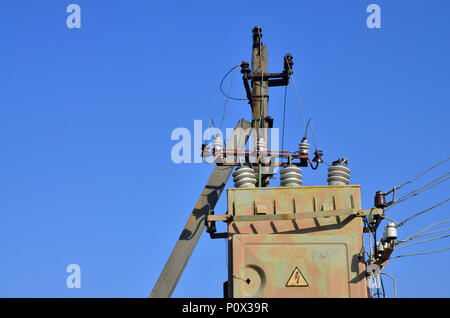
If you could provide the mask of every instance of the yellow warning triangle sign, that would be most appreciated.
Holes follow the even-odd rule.
[[[287,283],[286,282],[286,287],[308,287],[309,285],[304,277],[298,268],[296,266],[290,277]]]

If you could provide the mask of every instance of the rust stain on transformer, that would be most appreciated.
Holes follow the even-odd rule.
[[[313,186],[268,188],[228,189],[228,211],[232,211],[235,216],[246,216],[242,222],[239,218],[232,219],[228,224],[229,279],[228,296],[237,298],[244,297],[368,297],[364,273],[365,267],[359,256],[363,246],[362,237],[362,219],[354,215],[326,216],[326,212],[332,210],[361,209],[360,187],[356,185],[348,186]],[[259,219],[251,220],[252,215],[270,214],[279,215],[304,213],[318,211],[319,217],[313,218],[263,220]],[[301,272],[308,286],[286,286],[296,268]]]

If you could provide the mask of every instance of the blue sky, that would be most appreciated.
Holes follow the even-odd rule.
[[[363,208],[371,208],[375,191],[388,189],[403,182],[448,156],[450,81],[450,3],[446,1],[259,1],[256,5],[249,1],[21,1],[3,0],[0,5],[0,297],[148,297],[173,247],[213,168],[204,164],[173,164],[170,154],[174,143],[170,138],[173,129],[183,126],[193,131],[194,119],[220,121],[225,100],[219,90],[220,79],[231,67],[251,57],[251,30],[256,24],[263,27],[263,42],[269,46],[269,72],[281,72],[284,53],[294,55],[294,74],[307,118],[313,119],[317,142],[328,162],[348,156],[352,184],[361,184]],[[448,252],[392,260],[385,270],[396,278],[400,297],[448,297],[450,256]],[[222,284],[227,278],[225,242],[211,239],[205,234],[201,239],[174,293],[173,297],[222,297]],[[388,211],[388,216],[400,220],[447,198],[450,186],[444,183]],[[296,150],[302,136],[303,126],[294,88],[291,84],[287,96],[286,148]],[[448,206],[443,206],[410,222],[399,230],[399,237],[404,238],[437,221],[445,220]],[[250,108],[245,102],[229,101],[223,127],[233,127],[240,118],[251,119]],[[284,88],[271,88],[269,110],[276,128],[281,126]],[[66,266],[73,263],[78,264],[82,271],[80,289],[66,288]],[[68,29],[66,8],[71,2],[81,6],[81,29]],[[372,2],[381,6],[381,29],[368,29],[366,8]],[[326,165],[315,172],[304,170],[304,185],[326,185]],[[446,239],[404,249],[405,253],[431,250],[449,246]],[[448,171],[448,164],[411,184],[405,193]],[[232,95],[244,96],[241,82],[237,76]],[[225,195],[216,207],[216,213],[226,212]],[[388,297],[393,295],[391,281],[384,279]]]

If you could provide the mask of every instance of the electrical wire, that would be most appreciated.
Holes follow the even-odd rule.
[[[374,231],[372,231],[374,241],[373,250],[376,251],[377,251],[377,246],[376,231],[376,227]]]
[[[415,234],[411,236],[406,239],[399,241],[399,243],[402,243],[418,237],[421,236],[425,235],[426,234],[420,235],[421,234],[430,228],[437,225],[445,223],[450,222],[450,219],[448,219],[443,221],[437,222],[435,223],[426,227],[420,231]],[[430,232],[429,234],[431,234]]]
[[[292,79],[294,84],[294,88],[295,88],[298,101],[300,107],[301,113],[302,118],[305,130],[305,136],[306,134],[306,123],[304,114],[303,107],[300,100],[299,91],[298,91],[294,76],[291,68],[286,57],[285,56],[287,66],[288,66]]]
[[[240,63],[229,70],[224,76],[221,81],[220,86],[220,90],[223,95],[228,98],[234,100],[239,100],[243,101],[244,100],[249,100],[246,98],[238,98],[232,97],[226,94],[223,90],[223,83],[227,76],[235,69],[241,66],[241,63]]]
[[[369,232],[369,237],[370,253],[369,258],[372,259],[373,259],[373,253],[376,247],[376,231],[373,231],[373,230],[366,220],[364,220],[364,221]],[[374,241],[373,244],[373,248],[372,245],[372,236]]]
[[[404,195],[397,200],[402,200],[402,199],[411,195],[423,189],[423,191],[429,188],[428,186],[432,186],[436,185],[434,183],[438,184],[445,181],[446,180],[450,177],[444,178],[446,179],[442,180],[441,179],[445,177],[450,174],[450,172],[447,172],[447,173],[433,180],[425,185],[414,190]],[[436,182],[438,181],[441,180],[442,181],[438,182]]]
[[[370,255],[368,253],[365,249],[364,244],[362,244],[360,254],[362,251],[363,256],[364,254],[368,254],[367,255],[370,259]],[[364,242],[364,232],[362,232],[362,234],[361,241]],[[364,216],[363,221],[366,226],[367,221],[366,223],[366,217],[365,218]]]
[[[385,193],[388,194],[410,183],[418,178],[427,172],[438,166],[447,161],[450,157],[447,157],[447,158],[429,168],[422,172],[418,175],[411,179],[398,186],[396,186],[391,190]]]
[[[450,228],[445,228],[447,229],[443,229],[435,231],[429,232],[411,237],[407,239],[397,241],[396,244],[399,244],[404,243],[415,238],[421,237],[429,235],[438,233],[443,232],[450,230]]]
[[[444,249],[437,250],[426,252],[410,254],[401,255],[397,256],[391,257],[388,259],[393,259],[398,258],[410,256],[422,255],[434,253],[441,252],[450,249],[450,247],[446,247],[448,248],[442,248]]]
[[[230,98],[229,95],[231,94],[232,90],[234,77],[236,73],[237,70],[235,66],[236,71],[233,74],[231,79],[229,92],[227,96],[226,97],[222,119],[220,123],[219,129],[223,128],[222,127],[223,122],[225,117],[227,105]]]
[[[450,172],[447,173],[435,179],[429,183],[410,192],[406,194],[394,201],[391,205],[395,205],[405,200],[409,199],[409,198],[418,194],[442,182],[446,181],[449,177],[445,178],[447,179],[441,180],[441,179],[449,174],[450,174]]]
[[[310,118],[307,123],[306,128],[305,138],[307,137],[306,133],[310,123],[311,123],[311,128],[313,139],[314,146],[316,151],[317,149],[316,141],[315,139],[315,135],[312,122],[312,119]]]
[[[410,246],[419,244],[423,243],[440,239],[446,238],[450,236],[450,234],[448,235],[446,235],[435,238],[433,238],[421,241],[408,244],[401,246],[396,248],[396,250]]]
[[[386,219],[397,224],[397,228],[398,227],[398,223],[399,225],[400,223],[396,221],[391,218],[389,218],[383,215],[380,215],[381,218]]]
[[[421,211],[406,219],[399,223],[397,227],[399,227],[403,225],[407,222],[415,217],[419,216],[419,215],[424,213],[437,207],[445,203],[450,200],[450,198],[447,199],[431,207]]]
[[[450,177],[448,177],[442,180],[440,180],[449,174],[450,174],[450,171],[427,184],[414,190],[394,201],[386,208],[383,210],[385,211],[398,204],[419,194],[443,182],[449,179]]]
[[[284,100],[283,113],[282,130],[282,149],[280,150],[284,151],[284,144],[285,126],[285,121],[286,109],[287,91],[287,86],[288,88],[287,84],[285,87]]]
[[[385,292],[383,280],[380,274],[379,276],[381,284],[382,290],[383,294],[382,292],[383,298],[387,298],[385,296]]]
[[[376,247],[377,242],[376,237],[376,229],[377,228],[373,229],[370,224],[366,221],[366,224],[370,234],[372,234],[374,242],[373,243],[373,248],[372,247],[372,243],[370,240],[371,250],[371,254],[373,249],[374,252],[375,250],[376,252],[377,245]]]
[[[394,290],[395,298],[397,298],[397,289],[395,280],[393,276],[387,273],[380,272],[382,273],[379,274],[385,275],[391,278],[393,282],[394,286]]]
[[[369,259],[372,259],[372,254],[373,256],[372,249],[372,238],[371,229],[368,223],[365,219],[363,219],[366,226],[369,232],[369,242],[370,252]]]
[[[211,128],[210,127],[211,122],[212,123],[215,129],[216,128],[217,128],[212,117],[211,117],[208,123],[208,125],[207,129]]]
[[[375,282],[376,293],[372,296],[378,296],[379,299],[382,294],[384,299],[385,296],[384,295],[384,289],[381,277],[380,275],[375,275],[374,274],[373,279]],[[382,286],[383,292],[380,292],[380,285]]]

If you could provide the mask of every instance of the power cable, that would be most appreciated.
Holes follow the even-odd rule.
[[[433,238],[421,241],[408,244],[401,246],[396,248],[396,250],[410,246],[419,244],[440,239],[446,238],[450,236],[450,234],[448,235],[446,235],[435,238]]]
[[[443,229],[430,232],[424,233],[425,234],[416,235],[407,239],[397,241],[396,244],[399,244],[404,243],[410,240],[420,237],[429,235],[438,233],[443,232],[450,230],[450,228],[445,228],[447,229]]]
[[[370,259],[370,256],[366,250],[365,249],[364,243],[363,245],[362,243],[360,254],[362,251],[363,256],[364,254],[368,254],[367,255]],[[364,241],[364,231],[363,230],[362,235],[361,239],[363,243]],[[366,216],[365,218],[364,216],[363,221],[365,225],[367,224],[366,220]]]
[[[285,126],[285,121],[286,109],[287,91],[287,86],[288,88],[287,84],[285,87],[284,100],[283,113],[282,130],[282,149],[280,150],[284,151],[284,144]]]
[[[385,296],[385,292],[383,280],[380,274],[379,276],[380,280],[382,289],[382,292],[383,298],[387,298]]]
[[[406,219],[399,223],[398,223],[397,227],[399,227],[403,225],[407,222],[415,217],[419,216],[419,215],[424,213],[437,207],[445,203],[450,200],[450,198],[447,199],[431,207],[421,211]]]
[[[390,194],[391,192],[395,191],[408,184],[415,180],[424,174],[429,171],[450,159],[450,157],[447,157],[447,158],[429,168],[422,172],[420,174],[409,180],[400,185],[396,186],[391,190],[387,192],[386,193],[386,194]]]
[[[315,139],[315,135],[312,122],[312,119],[310,118],[307,123],[306,128],[306,133],[310,123],[311,123],[311,128],[313,139],[313,141],[314,145],[316,151],[317,149],[316,141]],[[307,136],[305,133],[305,139]]]
[[[450,177],[448,177],[442,180],[440,180],[449,174],[450,174],[450,171],[427,184],[414,190],[394,201],[386,208],[383,210],[385,211],[398,204],[419,194],[443,182],[449,179]]]
[[[212,123],[215,129],[216,128],[217,128],[212,117],[211,117],[208,123],[208,125],[207,129],[211,128],[210,127],[211,122]]]
[[[400,223],[396,221],[391,218],[389,218],[383,215],[380,215],[381,218],[386,219],[397,224],[397,226],[398,227]]]
[[[369,232],[369,240],[370,252],[369,259],[372,259],[373,257],[372,239],[372,231],[370,227],[370,226],[366,220],[364,220],[364,224],[365,223],[367,228]]]
[[[241,66],[241,63],[240,63],[229,70],[224,76],[221,81],[220,86],[220,90],[223,95],[228,98],[234,100],[239,100],[243,101],[244,100],[249,100],[246,98],[238,98],[232,97],[228,95],[224,92],[222,87],[223,85],[223,83],[227,76],[235,69]]]
[[[229,95],[230,95],[232,90],[234,77],[236,73],[236,71],[235,71],[232,76],[230,84],[229,94],[226,97],[222,119],[220,124],[219,129],[223,128],[222,127],[223,122],[225,117],[227,105],[230,98]],[[237,67],[233,68],[236,69],[236,68]]]
[[[306,134],[306,123],[304,114],[303,107],[301,103],[300,98],[299,91],[298,91],[294,76],[291,68],[289,64],[290,63],[286,63],[288,67],[294,84],[294,88],[295,88],[298,101],[300,107],[301,113],[302,118],[305,130],[305,136]],[[285,56],[286,62],[288,62],[287,58]]]
[[[434,253],[441,252],[450,249],[450,247],[446,247],[448,248],[442,248],[444,249],[437,250],[426,252],[410,254],[401,255],[397,256],[391,257],[388,259],[393,259],[398,258],[410,256],[422,255]]]
[[[399,243],[402,243],[408,241],[417,237],[425,235],[426,234],[420,235],[421,234],[430,228],[435,226],[441,224],[445,223],[450,222],[450,219],[448,219],[443,221],[437,222],[426,227],[420,231],[415,234],[411,236],[406,239],[399,241]],[[431,234],[430,232],[429,234]]]
[[[379,274],[385,275],[391,278],[393,282],[394,286],[394,290],[395,298],[397,298],[397,289],[395,280],[393,276],[387,273],[380,272],[382,273]]]

